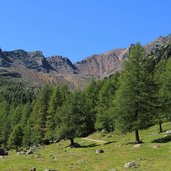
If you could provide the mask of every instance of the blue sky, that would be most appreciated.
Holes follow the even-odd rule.
[[[1,8],[0,13],[0,47],[4,50],[24,49],[25,51],[42,50],[45,56],[60,55],[67,57],[74,62],[79,61],[92,54],[98,54],[115,48],[128,47],[131,43],[140,42],[144,44],[155,39],[160,35],[165,36],[171,33],[171,14],[170,10],[171,4],[171,0],[0,0],[0,4]]]

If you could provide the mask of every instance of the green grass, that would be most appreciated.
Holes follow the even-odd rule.
[[[83,147],[79,148],[67,148],[69,141],[62,141],[58,143],[46,146],[41,149],[36,151],[36,153],[32,155],[22,156],[17,156],[15,151],[9,151],[9,156],[4,158],[0,158],[0,171],[29,171],[31,168],[36,167],[38,171],[44,171],[44,169],[56,169],[60,171],[109,171],[114,168],[120,171],[132,170],[139,171],[171,171],[171,138],[165,136],[165,133],[158,134],[158,126],[154,126],[147,130],[140,131],[140,135],[144,143],[142,147],[136,148],[133,147],[134,137],[133,133],[123,135],[118,132],[107,134],[102,133],[98,132],[89,136],[89,138],[93,139],[109,141],[107,144],[98,143],[85,140],[78,138],[75,140]],[[136,160],[139,166],[135,169],[128,169],[123,167],[125,163],[134,160]],[[168,130],[171,129],[171,123],[164,123],[164,130]],[[96,155],[95,152],[96,149],[103,149],[104,153]],[[162,143],[152,142],[158,139],[163,141]],[[161,146],[157,148],[152,147],[156,145]]]

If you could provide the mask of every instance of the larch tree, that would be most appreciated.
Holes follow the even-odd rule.
[[[111,78],[105,79],[103,84],[97,95],[98,96],[98,100],[96,108],[97,113],[96,116],[96,120],[95,124],[96,130],[102,130],[104,129],[105,131],[110,132],[114,130],[114,117],[112,108],[112,104],[113,98],[115,94],[117,88],[117,84],[119,75],[120,74],[116,73]]]
[[[9,143],[8,143],[10,148],[12,148],[16,149],[22,145],[23,131],[22,127],[20,126],[22,125],[18,125],[16,126],[15,126],[9,138]]]
[[[153,111],[154,110],[155,96],[154,97],[155,90],[153,78],[153,74],[151,74],[152,68],[152,59],[146,57],[143,47],[138,43],[132,47],[127,60],[124,61],[123,68],[120,78],[118,91],[117,91],[114,103],[116,109],[117,115],[117,124],[122,132],[130,132],[134,131],[135,135],[136,143],[141,143],[139,135],[139,130],[146,128],[151,126],[154,114]]]
[[[160,95],[162,99],[162,108],[161,112],[162,116],[161,114],[162,119],[167,120],[171,120],[171,59],[170,57],[167,61],[165,68],[165,69],[161,75],[160,81],[161,85],[160,91]]]
[[[45,135],[46,123],[46,118],[48,114],[47,112],[48,110],[49,99],[51,95],[51,89],[48,85],[41,90],[40,91],[35,100],[33,107],[33,111],[31,115],[33,122],[34,127],[32,128],[33,130],[33,141],[39,143],[37,142],[42,142],[43,139]]]
[[[70,95],[60,110],[60,116],[61,122],[59,126],[58,127],[58,133],[61,139],[67,138],[68,139],[71,141],[71,146],[75,144],[74,142],[74,138],[82,136],[86,136],[93,132],[94,130],[94,116],[90,109],[92,109],[90,107],[91,103],[90,103],[89,99],[85,98],[87,97],[79,91],[75,91],[72,95]]]

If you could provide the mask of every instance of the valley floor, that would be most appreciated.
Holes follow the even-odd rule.
[[[34,154],[26,155],[16,155],[16,151],[9,151],[9,155],[3,158],[0,158],[0,171],[29,171],[31,168],[36,167],[38,171],[43,171],[46,169],[55,169],[61,171],[114,171],[114,169],[118,171],[134,170],[139,171],[171,171],[171,165],[170,163],[171,159],[171,136],[165,134],[166,130],[171,130],[171,123],[166,123],[163,125],[164,131],[163,133],[158,133],[158,127],[157,125],[147,130],[140,131],[141,139],[145,142],[139,147],[134,147],[134,134],[132,133],[123,135],[117,132],[107,134],[100,132],[93,134],[86,138],[78,138],[74,140],[82,146],[78,148],[67,148],[69,141],[64,141],[46,146],[41,149],[37,150]],[[135,160],[137,164],[137,168],[132,169],[128,168],[124,168],[124,164]],[[94,152],[98,149],[102,149],[104,153],[97,154]]]

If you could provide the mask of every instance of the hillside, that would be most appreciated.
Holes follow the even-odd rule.
[[[122,62],[127,56],[129,52],[132,45],[130,47],[126,48],[115,49],[105,53],[97,55],[93,55],[88,57],[81,61],[74,64],[67,58],[58,55],[49,57],[45,57],[41,51],[27,52],[23,50],[5,51],[0,50],[0,77],[11,79],[19,80],[23,82],[30,87],[40,87],[46,84],[64,84],[69,85],[70,89],[77,88],[84,88],[87,84],[92,78],[98,79],[102,78],[107,77],[116,72],[121,70],[122,66]],[[156,53],[157,49],[161,49],[165,47],[171,40],[171,35],[164,37],[160,37],[146,45],[145,44],[145,49],[147,54],[153,53],[154,54]]]
[[[158,126],[154,126],[147,130],[141,131],[140,133],[145,143],[138,147],[134,147],[134,134],[126,134],[125,136],[117,132],[107,134],[100,132],[90,135],[88,138],[107,141],[107,143],[89,141],[81,138],[77,138],[76,142],[82,146],[79,148],[67,148],[69,141],[60,141],[62,142],[44,146],[33,154],[27,155],[17,155],[17,151],[9,151],[9,156],[5,156],[4,158],[0,158],[0,165],[1,171],[8,171],[6,170],[18,171],[20,170],[27,171],[36,166],[37,171],[42,171],[46,169],[53,169],[61,171],[115,171],[113,170],[121,171],[132,170],[141,171],[145,170],[152,171],[160,171],[162,170],[167,171],[171,171],[170,158],[170,150],[171,140],[170,136],[165,133],[158,133]],[[124,168],[124,164],[132,161],[136,161],[137,168],[132,169]],[[164,131],[170,129],[170,123],[164,123]],[[98,154],[94,153],[98,149],[102,149],[105,153]]]

